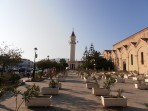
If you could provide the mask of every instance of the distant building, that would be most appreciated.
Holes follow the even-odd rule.
[[[115,67],[116,70],[131,71],[136,71],[141,74],[144,73],[148,73],[148,28],[146,28],[142,30],[117,43],[113,45],[113,50],[104,50],[103,55],[107,60],[111,60],[114,63]]]
[[[34,62],[29,60],[30,59],[23,59],[22,58],[21,63],[18,64],[17,67],[22,68],[33,68]]]
[[[55,59],[50,59],[50,61],[54,61],[58,63],[59,63],[61,59],[65,59],[66,63],[68,63],[68,59],[66,58],[53,58]]]

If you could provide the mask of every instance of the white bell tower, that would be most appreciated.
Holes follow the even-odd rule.
[[[75,47],[76,41],[75,43],[76,37],[74,33],[73,31],[70,38],[70,61],[75,61]]]
[[[75,69],[75,49],[76,41],[76,37],[74,31],[73,31],[70,37],[70,54],[69,67],[71,69]]]

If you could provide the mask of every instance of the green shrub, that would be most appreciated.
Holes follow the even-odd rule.
[[[104,86],[103,87],[107,89],[108,89],[112,88],[110,87],[113,86],[116,81],[115,78],[111,77],[110,77],[107,79],[106,80],[104,83]]]
[[[18,83],[18,82],[20,78],[20,76],[16,74],[11,74],[9,81],[13,83]]]
[[[42,78],[43,74],[43,72],[38,72],[36,75],[40,78]]]
[[[8,82],[8,78],[4,76],[0,76],[0,86],[3,86],[7,84]]]
[[[1,89],[0,90],[0,98],[4,93],[4,92],[3,88]]]
[[[52,80],[49,81],[49,87],[52,88],[56,88],[58,84],[58,82],[52,79]]]
[[[40,87],[35,85],[36,84],[32,85],[31,87],[25,87],[28,89],[24,92],[23,93],[15,88],[11,87],[12,88],[8,91],[12,92],[12,93],[15,98],[16,107],[15,108],[16,110],[14,111],[19,111],[19,109],[23,103],[24,102],[28,101],[28,103],[31,98],[39,95]],[[18,102],[18,95],[22,95],[22,100],[23,98],[22,102]]]

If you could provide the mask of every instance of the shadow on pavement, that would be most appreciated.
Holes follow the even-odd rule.
[[[61,108],[52,106],[50,107],[29,107],[30,110],[35,111],[71,111],[63,108]]]
[[[145,109],[134,107],[128,106],[126,109],[125,107],[123,111],[148,111],[148,107],[147,109]]]
[[[85,109],[86,110],[90,109],[88,110],[91,111],[96,111],[99,107],[100,111],[104,111],[102,105],[98,103],[95,101],[87,99],[81,97],[77,97],[69,94],[60,93],[60,95],[58,96],[54,96],[53,101],[53,106],[57,105],[58,103],[59,107],[61,104],[61,106],[66,105],[64,106],[71,108],[75,108],[70,110],[75,111],[79,111],[77,110],[81,111]]]
[[[0,102],[4,101],[12,97],[13,95],[13,94],[9,92],[5,92],[5,94],[0,98]],[[1,107],[0,106],[0,108],[1,108]]]
[[[102,111],[148,111],[148,109],[144,109],[133,107],[127,106],[129,107],[113,107],[103,108],[104,110]]]
[[[15,111],[11,109],[6,107],[6,106],[0,104],[0,111],[6,110],[9,111]]]
[[[69,82],[79,84],[80,83],[84,84],[84,82],[79,80],[74,80],[69,79],[65,80],[65,82]]]

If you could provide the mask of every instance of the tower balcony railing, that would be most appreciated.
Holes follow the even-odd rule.
[[[76,42],[74,41],[68,43],[72,44],[76,44]]]

